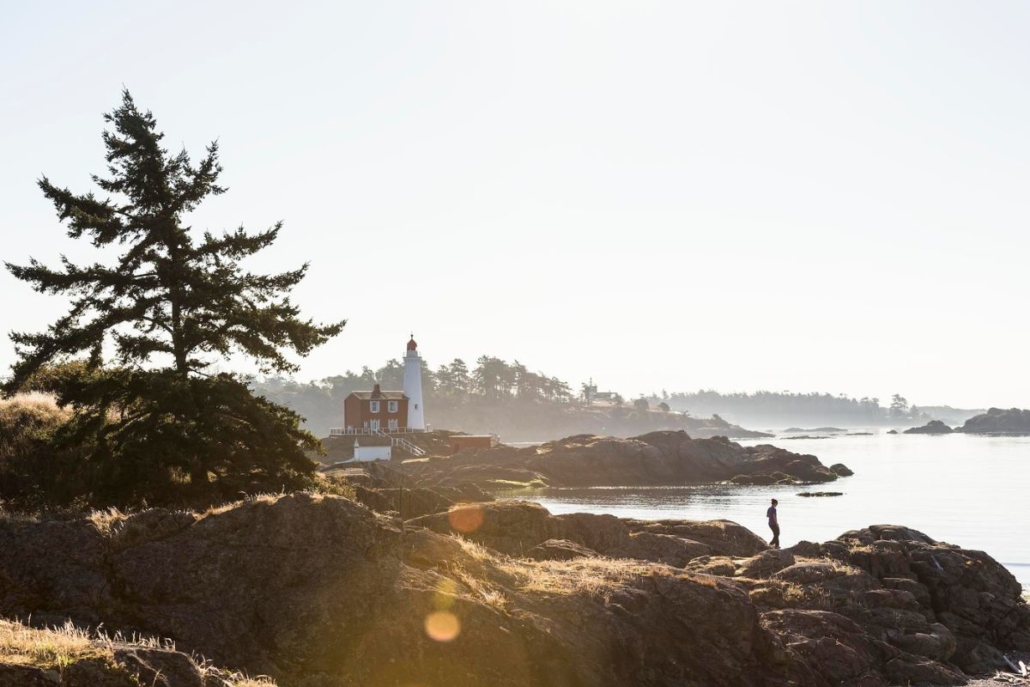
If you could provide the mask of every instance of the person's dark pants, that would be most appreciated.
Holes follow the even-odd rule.
[[[780,544],[779,540],[780,530],[778,524],[769,523],[770,528],[772,531],[774,536],[770,542],[770,546],[776,547],[778,548]]]

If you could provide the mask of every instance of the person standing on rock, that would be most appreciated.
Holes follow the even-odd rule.
[[[772,531],[774,536],[770,542],[770,546],[778,549],[780,545],[779,540],[780,530],[777,515],[777,508],[778,502],[774,497],[771,501],[771,505],[767,511],[767,515],[769,526]]]

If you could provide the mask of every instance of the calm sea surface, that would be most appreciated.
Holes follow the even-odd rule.
[[[784,548],[802,540],[819,542],[837,537],[845,531],[873,524],[897,524],[912,527],[936,539],[966,548],[983,550],[1008,567],[1025,587],[1030,587],[1030,437],[889,435],[880,430],[873,436],[837,436],[832,438],[804,440],[765,439],[739,442],[745,445],[770,443],[796,452],[814,454],[826,465],[842,462],[855,471],[855,475],[830,484],[801,487],[750,487],[719,484],[686,487],[634,488],[552,489],[519,496],[537,501],[554,513],[591,512],[643,519],[730,519],[768,538],[765,510],[770,498],[777,498]],[[800,491],[843,491],[843,497],[807,498],[796,496]]]

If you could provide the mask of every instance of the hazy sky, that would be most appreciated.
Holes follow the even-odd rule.
[[[350,319],[343,334],[304,360],[300,379],[316,378],[401,356],[410,329],[431,364],[488,353],[579,383],[589,377],[628,396],[644,391],[692,389],[825,391],[883,398],[899,391],[918,404],[1030,406],[1026,316],[1030,205],[1030,5],[1022,2],[622,2],[555,0],[500,2],[0,2],[0,259],[94,259],[89,249],[68,239],[34,182],[42,174],[79,192],[90,188],[89,174],[102,171],[101,114],[117,106],[123,84],[155,115],[170,147],[196,151],[218,137],[230,192],[207,203],[192,219],[197,229],[260,228],[285,219],[282,238],[255,266],[273,271],[312,262],[295,300],[316,320]],[[58,298],[39,296],[5,272],[0,277],[0,330],[41,330],[67,307]],[[13,346],[0,342],[0,370],[13,360]]]

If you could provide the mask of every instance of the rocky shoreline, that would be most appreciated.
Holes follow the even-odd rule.
[[[825,484],[853,473],[843,465],[825,466],[814,456],[796,453],[769,445],[744,447],[724,437],[694,439],[682,431],[659,431],[628,439],[594,435],[577,435],[531,447],[519,448],[501,445],[494,448],[464,451],[453,456],[432,455],[422,461],[393,461],[387,465],[377,464],[368,468],[381,486],[399,486],[399,476],[403,476],[409,486],[448,487],[471,484],[488,491],[521,486],[552,487],[636,486],[672,486],[727,481],[742,484]]]
[[[502,687],[663,685],[824,686],[831,685],[964,684],[968,675],[987,674],[1004,665],[1004,652],[1030,649],[1030,611],[1012,574],[986,554],[950,546],[903,527],[882,525],[856,530],[821,544],[803,542],[788,550],[770,550],[750,531],[727,521],[638,521],[586,514],[553,516],[537,504],[501,501],[460,505],[406,521],[374,512],[346,498],[300,493],[255,498],[202,513],[153,509],[126,516],[113,511],[85,516],[0,519],[0,616],[31,619],[33,625],[58,625],[70,620],[79,626],[175,640],[180,651],[196,652],[229,669],[269,675],[284,685],[498,685]],[[165,680],[167,687],[201,683]]]

